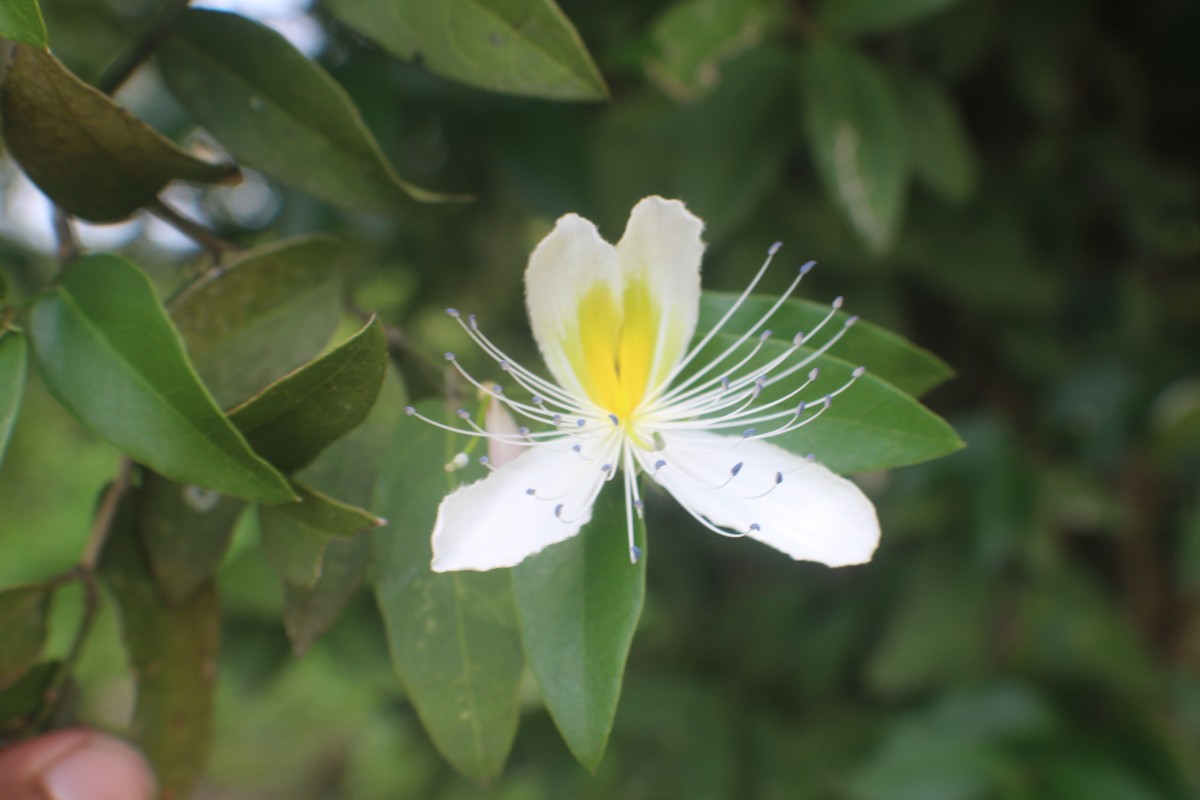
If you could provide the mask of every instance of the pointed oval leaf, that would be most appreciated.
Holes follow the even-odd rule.
[[[601,761],[616,713],[627,657],[644,602],[646,567],[644,525],[636,521],[636,539],[644,557],[631,565],[627,546],[626,505],[617,487],[609,487],[595,504],[593,520],[577,535],[530,557],[513,569],[513,587],[525,654],[552,717],[577,761],[593,772]]]
[[[877,255],[889,249],[896,235],[902,214],[909,172],[904,115],[885,73],[853,48],[833,42],[817,42],[809,45],[800,59],[800,81],[804,128],[816,166],[827,193],[868,248]]]
[[[302,502],[261,507],[258,513],[261,541],[268,561],[284,581],[302,588],[312,588],[322,576],[322,564],[327,547],[334,538],[348,539],[363,531],[383,525],[385,521],[359,508],[338,501],[294,481],[293,486]]]
[[[851,36],[875,33],[898,27],[938,12],[954,4],[958,0],[823,0],[818,11],[818,21],[824,27],[834,33]]]
[[[558,100],[599,100],[608,97],[608,89],[573,25],[552,0],[444,0],[432,4],[423,0],[395,0],[385,3],[368,0],[336,0],[330,4],[335,15],[401,58],[409,59],[420,56],[423,64],[432,72],[482,88]]]
[[[147,470],[136,494],[138,532],[146,549],[148,560],[160,590],[170,603],[179,604],[212,579],[227,553],[238,520],[245,507],[244,501],[195,486],[185,486]]]
[[[756,424],[753,429],[764,435],[795,420],[814,418],[800,427],[770,438],[771,442],[799,455],[815,455],[818,461],[837,473],[848,474],[899,467],[949,455],[964,444],[949,424],[904,392],[868,371],[846,388],[857,365],[826,354],[816,357],[793,377],[765,387],[755,402],[762,409],[803,383],[811,367],[819,368],[818,376],[804,392],[771,410],[788,412],[775,422]],[[751,364],[762,364],[789,351],[791,342],[773,338],[760,342],[758,337],[752,337],[722,363],[731,367],[757,347],[757,354]],[[736,343],[738,337],[719,332],[694,361],[692,371],[708,363]],[[811,347],[800,347],[793,358],[778,367],[775,374],[814,352]],[[791,415],[802,400],[807,407],[798,418]],[[734,437],[744,431],[733,427],[724,432]],[[828,409],[822,410],[822,398],[831,395]],[[750,365],[738,371],[742,374],[751,373]],[[719,371],[706,374],[715,378]]]
[[[341,269],[346,245],[333,236],[312,236],[278,242],[248,252],[190,287],[172,306],[172,316],[183,337],[196,370],[223,409],[249,398],[270,382],[295,369],[319,353],[333,333],[341,313]]]
[[[17,45],[7,73],[0,106],[5,141],[14,159],[47,196],[68,212],[92,222],[110,222],[126,218],[153,199],[171,179],[205,183],[230,183],[241,179],[235,166],[211,164],[194,158],[117,105],[110,98],[73,76],[52,54],[24,45]]]
[[[283,621],[294,654],[298,656],[306,652],[317,639],[331,627],[350,598],[361,584],[370,561],[370,542],[366,536],[350,539],[335,539],[328,542],[322,557],[320,577],[312,587],[304,587],[289,583],[284,583],[284,600]]]
[[[257,396],[232,411],[229,418],[246,437],[255,450],[283,472],[291,473],[311,463],[321,451],[359,425],[366,417],[379,394],[387,366],[386,335],[380,322],[375,319],[354,336],[326,355],[274,383]]]
[[[391,213],[413,207],[413,201],[432,202],[456,199],[426,191],[398,177],[345,91],[323,70],[272,29],[235,14],[191,8],[183,13],[173,35],[156,50],[157,64],[171,92],[202,126],[209,130],[240,161],[290,185],[333,204],[350,209]]]
[[[46,586],[37,584],[13,587],[0,591],[0,670],[0,690],[13,686],[38,661],[46,638],[48,609],[50,604],[51,590]]]
[[[159,780],[160,797],[186,797],[203,773],[210,744],[220,625],[218,598],[212,582],[207,583],[181,604],[169,606],[160,594],[135,534],[135,511],[127,496],[115,515],[100,560],[100,571],[114,599],[137,691],[137,701],[130,730],[131,736],[148,758]]]
[[[47,30],[37,0],[5,0],[0,6],[0,37],[42,49],[48,47]]]
[[[9,440],[21,405],[27,369],[27,346],[24,335],[17,331],[0,332],[0,465],[3,462]]]
[[[522,660],[509,577],[505,571],[435,574],[430,570],[431,538],[438,498],[447,491],[445,440],[443,433],[407,415],[398,421],[376,489],[373,508],[390,521],[371,537],[377,574],[376,595],[384,620],[393,663],[419,716],[436,747],[456,769],[478,783],[487,784],[499,777],[517,729]],[[434,402],[417,405],[421,412],[439,418],[443,412]]]
[[[79,259],[68,267],[60,285],[34,300],[29,332],[35,360],[48,389],[76,416],[102,438],[168,478],[259,502],[272,503],[292,500],[287,480],[256,454],[216,406],[190,366],[178,334],[166,316],[147,278],[134,265],[113,254],[98,254]]]
[[[911,162],[915,177],[943,198],[951,202],[963,202],[973,193],[977,178],[977,170],[971,146],[960,119],[947,94],[936,84],[914,75],[896,73],[892,77],[904,109]]]
[[[830,353],[842,361],[856,365],[865,365],[871,374],[914,396],[919,396],[954,376],[953,370],[934,354],[877,325],[860,320],[847,331]],[[829,306],[798,299],[789,299],[775,312],[766,325],[779,340],[790,341],[795,334],[812,330],[830,311]],[[723,330],[736,335],[748,330],[766,313],[774,302],[774,298],[751,295],[725,323]],[[733,305],[737,298],[736,294],[705,291],[702,295],[700,317],[697,330],[709,331]],[[838,310],[827,325],[834,330],[843,326],[849,314]]]
[[[768,5],[754,0],[681,0],[668,7],[652,24],[651,35],[657,52],[647,65],[648,74],[672,97],[681,101],[695,100],[717,86],[721,64],[757,43],[776,16]]]
[[[377,401],[363,424],[322,452],[319,458],[299,475],[306,484],[347,502],[368,507],[392,430],[403,411],[405,393],[397,375],[390,367]],[[284,624],[295,654],[301,654],[337,620],[348,600],[358,588],[364,576],[370,557],[369,536],[357,536],[352,539],[332,539],[326,544],[320,565],[320,577],[311,588],[284,583]]]

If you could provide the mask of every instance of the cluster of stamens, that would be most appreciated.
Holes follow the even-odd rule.
[[[634,540],[634,516],[642,518],[643,504],[637,480],[639,470],[654,479],[664,470],[675,470],[701,488],[749,499],[766,496],[787,479],[786,471],[776,471],[768,485],[745,487],[738,479],[745,465],[736,452],[742,442],[778,437],[812,423],[830,408],[833,400],[866,372],[858,366],[841,386],[816,398],[800,399],[819,377],[819,368],[810,365],[837,343],[858,317],[848,317],[815,349],[808,344],[827,328],[844,302],[836,297],[823,318],[810,330],[794,334],[788,347],[771,357],[759,357],[773,335],[763,327],[788,299],[815,262],[803,264],[789,286],[757,321],[705,365],[675,382],[737,312],[765,274],[779,248],[777,242],[750,284],[717,322],[657,385],[649,387],[639,405],[623,419],[584,396],[568,391],[517,363],[481,332],[475,316],[448,309],[447,313],[522,391],[515,398],[497,384],[482,382],[471,375],[451,352],[444,355],[447,362],[480,393],[526,422],[509,433],[484,429],[465,408],[457,411],[458,425],[444,424],[407,407],[405,413],[453,433],[529,448],[547,448],[575,454],[574,469],[561,480],[566,487],[585,481],[591,490],[567,504],[567,491],[542,491],[536,486],[527,487],[525,494],[550,505],[555,518],[572,525],[588,512],[604,485],[620,473],[623,479],[631,561],[636,562],[641,553]],[[688,454],[714,453],[689,447],[686,436],[672,436],[690,431],[725,433],[729,441],[715,452],[729,451],[731,464],[727,477],[714,485],[689,472]],[[739,537],[762,530],[756,522],[737,532],[716,525],[683,504],[703,526],[723,536]],[[765,390],[791,378],[797,385],[779,396],[764,399]],[[500,469],[487,455],[477,461],[488,469]],[[447,468],[465,466],[468,460],[462,453]]]

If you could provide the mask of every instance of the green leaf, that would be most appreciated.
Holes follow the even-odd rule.
[[[235,166],[211,164],[192,157],[99,92],[73,76],[52,54],[24,45],[17,45],[7,72],[1,106],[4,138],[11,154],[34,183],[64,210],[92,222],[108,222],[124,219],[154,199],[167,183],[175,179],[203,183],[230,183],[241,179]]]
[[[334,331],[341,313],[341,269],[346,249],[345,243],[331,236],[313,236],[277,242],[249,252],[194,284],[173,303],[172,316],[183,337],[195,368],[222,407],[227,408],[258,392],[268,383],[297,368],[319,353]]]
[[[511,747],[518,723],[519,690],[523,661],[507,571],[434,574],[430,569],[432,532],[438,499],[448,490],[444,465],[446,458],[443,433],[411,416],[399,420],[377,486],[373,507],[390,521],[373,535],[373,553],[377,570],[376,595],[384,620],[393,663],[420,718],[438,750],[461,772],[481,785],[497,779]],[[422,413],[438,418],[442,415],[436,403],[418,404]]]
[[[254,452],[219,410],[189,365],[180,338],[163,311],[147,278],[134,266],[116,255],[100,254],[79,259],[68,267],[60,285],[35,299],[29,328],[35,359],[47,387],[76,416],[101,437],[139,461],[177,482],[196,485],[258,502],[272,503],[289,501],[293,496],[285,479]]]
[[[847,363],[866,366],[869,373],[914,396],[920,396],[954,376],[953,370],[936,356],[889,331],[871,323],[859,320],[848,330],[829,353]],[[777,310],[763,327],[772,331],[773,337],[788,343],[797,332],[810,332],[830,311],[830,306],[804,300],[789,299]],[[769,310],[775,299],[751,294],[721,329],[736,336],[748,330]],[[709,331],[731,307],[737,298],[736,294],[705,291],[702,295],[698,331]],[[850,315],[838,310],[827,325],[827,329],[840,329]]]
[[[629,649],[643,606],[645,590],[644,524],[636,522],[636,538],[644,554],[637,564],[630,564],[626,524],[626,506],[621,492],[610,486],[601,496],[593,511],[593,518],[578,535],[535,554],[513,569],[513,585],[524,650],[550,713],[577,761],[594,772],[601,760],[613,724]]]
[[[39,660],[46,636],[48,611],[50,603],[51,591],[46,585],[27,585],[0,590],[0,670],[0,691],[14,685]]]
[[[389,369],[378,399],[364,423],[328,448],[298,476],[307,484],[343,501],[368,507],[392,430],[403,413],[405,393],[395,372]],[[349,540],[333,539],[326,544],[317,582],[310,588],[284,583],[284,624],[295,653],[300,655],[335,622],[351,595],[356,591],[364,576],[370,557],[369,537],[359,536]]]
[[[160,590],[170,603],[180,603],[209,582],[226,555],[238,520],[245,506],[243,501],[195,486],[182,485],[146,470],[140,489],[136,493],[138,531]]]
[[[276,382],[231,412],[230,419],[245,436],[255,450],[283,472],[291,473],[312,462],[322,450],[360,424],[366,417],[379,393],[387,366],[386,335],[380,321],[374,320],[346,342],[326,355]]]
[[[905,141],[905,118],[886,74],[852,47],[830,42],[814,42],[801,54],[800,77],[803,124],[819,175],[830,197],[871,252],[879,254],[889,249],[895,237],[903,210],[909,167]]]
[[[301,499],[300,503],[261,507],[258,512],[261,538],[265,554],[272,566],[285,582],[304,588],[312,588],[322,575],[322,564],[327,545],[335,538],[350,538],[365,530],[383,525],[385,521],[359,508],[342,503],[297,483],[292,484]]]
[[[219,640],[219,603],[212,582],[207,583],[179,605],[168,606],[161,597],[135,533],[134,509],[127,496],[117,509],[100,560],[100,569],[115,601],[137,691],[137,700],[130,733],[155,770],[161,797],[186,797],[204,771],[211,738],[214,687]]]
[[[425,191],[399,178],[381,151],[346,92],[318,65],[311,61],[274,30],[235,14],[190,8],[182,14],[173,34],[156,49],[156,62],[170,90],[195,119],[221,141],[238,160],[277,179],[328,202],[349,209],[390,213],[411,208],[414,200],[431,202],[455,199]]]
[[[728,63],[723,68],[719,85],[699,102],[680,110],[673,121],[677,128],[671,136],[671,149],[676,153],[674,182],[679,194],[706,223],[705,239],[713,244],[729,233],[744,230],[746,218],[755,211],[765,194],[775,185],[789,153],[794,149],[794,115],[789,103],[793,95],[793,59],[782,49],[759,47]]]
[[[22,401],[26,373],[27,347],[24,336],[18,331],[11,330],[5,333],[0,333],[0,465],[3,462],[7,447]]]
[[[652,24],[651,37],[656,49],[656,56],[647,62],[648,73],[662,89],[674,98],[683,101],[694,100],[712,90],[717,84],[722,63],[758,42],[766,28],[774,21],[771,7],[756,0],[683,0],[668,7]]]
[[[969,198],[974,191],[977,180],[977,169],[970,143],[950,98],[938,85],[914,75],[895,73],[892,78],[905,114],[910,157],[914,176],[943,198],[951,202],[961,202]]]
[[[42,49],[48,47],[47,32],[37,0],[5,0],[0,5],[0,37]]]
[[[572,24],[552,0],[443,0],[434,4],[420,0],[393,0],[384,4],[373,0],[333,0],[330,4],[334,14],[399,57],[410,59],[420,56],[423,65],[432,72],[482,88],[558,100],[599,100],[607,98],[609,90]]]
[[[810,387],[777,409],[795,408],[801,400],[808,404],[802,418],[816,417],[810,422],[788,433],[772,437],[769,441],[797,454],[813,454],[818,461],[837,473],[848,474],[904,466],[944,456],[964,446],[951,426],[903,391],[867,372],[839,393],[849,383],[856,366],[827,354],[817,357],[792,378],[766,387],[756,402],[763,407],[802,384],[812,366],[820,370]],[[752,347],[759,346],[757,356],[737,374],[751,373],[753,364],[763,364],[786,353],[791,343],[770,337],[760,344],[757,337],[752,337],[721,364],[730,367],[749,354]],[[717,334],[693,362],[692,371],[709,363],[738,340],[733,334]],[[763,434],[792,420],[790,416],[775,422],[755,426]],[[778,371],[814,352],[808,347],[800,347],[795,357],[779,367]],[[833,394],[828,409],[821,411],[823,396]],[[727,435],[738,436],[742,429],[729,429]],[[712,371],[705,375],[714,378],[720,371]]]
[[[881,32],[909,23],[938,12],[954,4],[958,0],[822,0],[818,13],[818,21],[825,29],[838,34],[852,36]]]
[[[320,577],[314,585],[308,588],[288,583],[284,583],[284,602],[283,621],[295,655],[302,655],[336,621],[347,601],[360,585],[370,562],[370,542],[368,537],[360,536],[353,539],[334,539],[329,541],[323,553]]]
[[[0,690],[0,739],[18,738],[33,721],[45,703],[49,702],[47,693],[55,681],[61,668],[61,662],[52,661],[38,664],[27,671],[12,685],[5,689]]]

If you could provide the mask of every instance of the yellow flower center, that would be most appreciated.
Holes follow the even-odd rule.
[[[658,375],[652,375],[661,315],[645,280],[633,279],[626,283],[619,299],[606,284],[598,283],[582,297],[578,307],[577,329],[564,333],[563,348],[574,372],[590,400],[625,421],[636,412]]]

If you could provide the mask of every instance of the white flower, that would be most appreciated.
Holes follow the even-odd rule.
[[[515,429],[481,428],[462,410],[463,433],[521,447],[523,452],[502,465],[488,462],[491,474],[448,495],[439,506],[432,542],[434,571],[481,570],[513,566],[546,547],[575,535],[590,520],[593,503],[608,483],[618,480],[624,493],[630,558],[635,562],[641,553],[634,543],[634,516],[643,513],[638,475],[646,475],[670,493],[701,524],[720,535],[755,538],[796,558],[838,566],[868,561],[880,537],[874,506],[854,484],[809,458],[791,453],[766,440],[812,421],[830,404],[831,395],[804,404],[799,395],[817,375],[806,366],[838,339],[844,326],[813,354],[799,349],[801,334],[784,353],[765,361],[754,358],[768,334],[760,331],[769,313],[711,362],[695,370],[692,361],[731,317],[732,310],[689,351],[699,311],[702,223],[678,201],[649,197],[635,205],[623,237],[615,247],[603,240],[592,223],[574,214],[565,215],[533,252],[526,273],[526,297],[532,331],[554,383],[516,364],[480,332],[473,318],[448,311],[522,390],[519,397],[473,379],[450,353],[446,358],[470,381],[533,425]],[[781,383],[788,391],[770,401],[761,398],[764,388]],[[747,297],[770,264],[770,256],[737,304]],[[808,263],[776,306],[780,305],[810,267]]]

